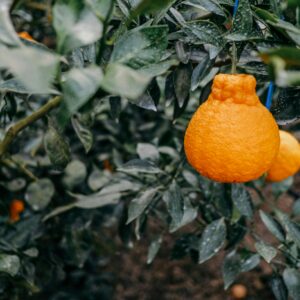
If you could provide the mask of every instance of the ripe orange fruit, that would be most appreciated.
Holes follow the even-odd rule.
[[[19,220],[20,218],[20,214],[24,211],[25,205],[24,207],[24,202],[20,200],[14,199],[10,204],[10,211],[9,209],[10,215],[10,220],[11,222],[15,222]]]
[[[27,40],[34,41],[35,41],[33,38],[28,32],[24,31],[23,32],[19,32],[18,35],[20,37]]]
[[[270,181],[274,181],[274,182],[283,180],[295,174],[299,170],[300,166],[300,145],[295,137],[291,134],[285,131],[280,130],[280,146],[278,154],[270,169],[267,174],[267,180]]]
[[[228,183],[237,182],[245,182],[256,179],[266,172],[270,167],[276,156],[279,148],[279,134],[278,127],[271,113],[261,104],[255,90],[256,85],[256,81],[254,77],[250,75],[240,74],[231,75],[227,74],[217,74],[214,79],[211,93],[206,101],[197,110],[190,121],[185,134],[184,143],[185,152],[189,163],[201,174],[216,181]]]
[[[236,284],[232,286],[231,291],[232,295],[234,298],[235,299],[242,299],[246,298],[247,294],[247,289],[244,285],[240,284]]]

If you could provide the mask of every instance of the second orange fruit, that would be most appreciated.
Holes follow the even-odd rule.
[[[256,179],[266,172],[270,167],[276,156],[279,148],[279,134],[278,127],[271,113],[261,104],[255,90],[256,86],[256,81],[254,77],[250,75],[240,74],[228,75],[230,74],[217,74],[214,79],[211,93],[206,102],[201,105],[197,110],[190,121],[185,134],[184,145],[186,155],[189,162],[198,172],[207,177],[216,181],[227,183],[240,182],[245,182]]]
[[[275,182],[283,180],[295,174],[300,168],[300,145],[296,138],[291,134],[285,131],[280,130],[280,146],[278,154],[269,171],[266,180]]]

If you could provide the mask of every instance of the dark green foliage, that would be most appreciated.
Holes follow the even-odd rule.
[[[0,159],[0,236],[0,299],[113,299],[114,278],[104,270],[116,250],[116,236],[108,228],[118,228],[119,239],[129,248],[138,240],[149,234],[151,240],[146,263],[150,264],[163,248],[165,235],[171,233],[177,235],[170,257],[177,260],[189,255],[196,264],[212,258],[222,249],[226,252],[223,267],[223,276],[226,289],[234,282],[240,273],[249,271],[259,265],[261,258],[271,264],[276,273],[268,279],[276,299],[299,298],[300,231],[298,207],[295,203],[293,215],[286,214],[265,202],[269,212],[259,211],[261,222],[278,241],[271,244],[255,232],[259,209],[265,199],[261,191],[263,179],[244,185],[238,184],[230,185],[213,182],[201,176],[189,167],[185,159],[183,148],[184,132],[189,119],[199,104],[207,99],[214,76],[221,72],[229,74],[232,64],[236,65],[237,72],[253,74],[257,79],[259,96],[264,103],[269,80],[274,80],[276,88],[272,111],[279,124],[291,123],[299,118],[300,57],[298,48],[300,44],[299,5],[297,1],[255,1],[241,0],[236,16],[232,18],[233,1],[201,0],[179,1],[119,0],[37,1],[44,9],[34,10],[24,1],[12,1],[0,1],[0,144],[9,126],[30,116],[55,96],[61,99],[59,107],[41,115],[35,122],[26,125]],[[9,207],[12,199],[22,199],[26,205],[19,222],[12,223],[9,219]],[[289,190],[294,181],[290,179],[272,186],[273,195],[276,199]],[[20,39],[16,32],[26,30],[35,38],[37,42]],[[251,252],[243,241],[246,235],[253,243]]]

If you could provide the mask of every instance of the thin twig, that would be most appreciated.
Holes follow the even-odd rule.
[[[48,7],[47,8],[47,4],[34,2],[28,2],[30,3],[25,3],[26,6],[30,8],[43,11],[47,11]]]
[[[24,129],[36,121],[44,116],[50,111],[55,108],[59,105],[62,99],[60,96],[56,96],[48,102],[35,112],[21,120],[16,123],[8,129],[3,139],[0,144],[0,157],[2,157],[7,151],[9,147],[17,135]]]
[[[237,50],[235,42],[233,42],[232,45],[232,63],[231,74],[235,74],[236,73],[237,57]]]
[[[24,162],[19,161],[19,160],[12,157],[7,160],[10,161],[18,168],[18,169],[32,180],[34,181],[38,181],[38,178],[29,170]]]

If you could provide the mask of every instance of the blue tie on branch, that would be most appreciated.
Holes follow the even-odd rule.
[[[272,81],[271,81],[269,85],[268,90],[266,104],[266,108],[270,110],[272,103],[274,89],[274,85]],[[238,9],[239,4],[239,0],[235,0],[233,11],[233,18],[235,17]],[[282,17],[281,19],[283,19]]]
[[[274,89],[274,85],[272,81],[269,84],[267,96],[266,104],[265,104],[267,109],[269,109],[270,110],[272,103]]]
[[[239,0],[235,0],[233,11],[233,17],[235,17],[235,15],[236,15],[239,3]]]

